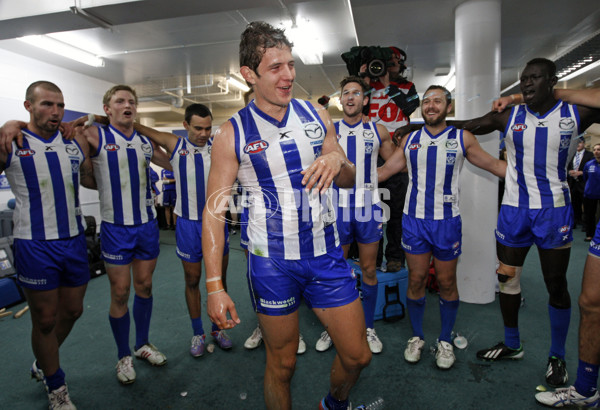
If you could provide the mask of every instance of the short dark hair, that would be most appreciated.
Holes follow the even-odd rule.
[[[544,58],[535,58],[527,62],[526,66],[533,65],[539,65],[544,66],[549,77],[550,78],[554,77],[556,74],[557,69],[556,68],[556,64],[552,61],[548,59]]]
[[[275,28],[266,22],[256,21],[248,24],[245,30],[241,35],[241,40],[239,46],[240,67],[247,66],[257,74],[257,69],[267,49],[275,47],[287,47],[291,49],[294,45],[286,37],[283,29]]]
[[[358,83],[361,87],[363,91],[363,93],[367,94],[370,89],[369,85],[361,78],[358,76],[351,75],[351,76],[344,77],[340,83],[340,88],[342,89],[349,83]]]
[[[423,99],[425,99],[428,92],[428,91],[433,90],[439,90],[443,91],[446,97],[446,101],[448,106],[450,104],[452,100],[452,96],[450,92],[444,87],[439,85],[432,85],[428,87],[423,96]]]
[[[45,89],[45,90],[62,94],[62,92],[58,86],[51,82],[41,80],[43,81],[36,81],[29,85],[26,91],[26,100],[32,103],[34,102],[34,96],[35,90],[39,87]]]
[[[189,124],[193,116],[196,115],[203,118],[208,117],[213,118],[212,114],[208,107],[202,104],[194,103],[185,108],[185,121]]]
[[[119,91],[125,91],[130,92],[134,97],[136,105],[138,102],[138,98],[135,90],[131,87],[127,85],[119,84],[121,85],[116,85],[110,88],[105,94],[103,98],[103,104],[105,105],[109,105],[110,100],[114,94]]]

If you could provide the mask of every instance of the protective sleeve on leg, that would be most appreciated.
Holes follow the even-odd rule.
[[[500,281],[499,284],[499,288],[500,292],[505,294],[514,295],[521,293],[520,280],[521,275],[522,271],[522,267],[512,267],[501,264],[497,272],[499,277],[503,274],[506,276],[506,280],[504,282]],[[512,276],[506,275],[506,273],[501,273],[500,269],[504,266],[510,269],[510,273],[512,273]]]

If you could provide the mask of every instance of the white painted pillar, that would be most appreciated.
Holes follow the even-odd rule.
[[[490,111],[493,99],[499,96],[500,78],[501,0],[472,0],[461,4],[455,9],[455,47],[456,69],[455,116],[458,121],[479,117]],[[496,280],[496,256],[494,230],[496,226],[497,216],[498,181],[497,177],[472,165],[465,160],[461,178],[460,205],[463,225],[463,237],[462,254],[459,260],[457,274],[458,288],[461,301],[473,303],[489,303],[494,301]],[[495,133],[477,137],[482,147],[492,155],[498,158],[499,148],[499,133]]]

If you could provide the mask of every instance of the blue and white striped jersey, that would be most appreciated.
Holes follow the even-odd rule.
[[[103,221],[119,225],[140,225],[156,218],[149,171],[151,161],[153,154],[153,146],[147,138],[134,132],[129,138],[110,125],[98,128],[99,134],[99,141],[97,153],[92,158],[94,173],[98,187],[100,202],[101,217]]]
[[[212,138],[207,141],[206,145],[202,147],[195,145],[186,138],[180,138],[175,147],[170,159],[175,177],[177,197],[175,209],[175,213],[180,217],[191,220],[202,220],[202,212],[204,208],[206,200],[206,187],[211,161]]]
[[[425,127],[410,134],[406,142],[404,149],[408,169],[409,181],[404,209],[404,213],[420,219],[431,219],[438,220],[451,218],[460,215],[459,206],[459,177],[465,155],[465,150],[462,130],[457,130],[454,126],[449,126],[436,136],[432,136]]]
[[[556,105],[543,116],[536,115],[524,104],[512,108],[509,121],[505,130],[505,144],[507,152],[507,169],[503,204],[516,207],[535,209],[561,207],[571,204],[566,169],[569,150],[572,141],[579,133],[580,120],[577,107],[558,100]]]
[[[343,120],[335,123],[336,132],[338,137],[338,142],[346,154],[348,159],[356,166],[356,180],[354,188],[340,188],[334,186],[338,193],[338,205],[341,207],[359,207],[368,206],[379,202],[377,167],[377,160],[381,139],[376,126],[373,122],[364,123],[361,121],[353,125],[348,124]]]
[[[264,257],[294,259],[319,256],[331,251],[340,244],[335,224],[335,212],[328,195],[321,196],[314,190],[307,195],[301,182],[303,178],[301,171],[309,167],[320,154],[326,133],[326,128],[313,106],[309,102],[293,99],[289,105],[285,115],[281,122],[265,114],[252,102],[230,119],[235,133],[235,149],[239,162],[238,179],[249,195],[248,225],[247,229],[249,252]]]
[[[13,236],[20,239],[49,240],[70,238],[83,233],[85,229],[81,214],[79,195],[79,168],[84,159],[80,146],[74,141],[63,139],[61,133],[57,131],[48,141],[28,130],[23,129],[23,148],[17,147],[16,142],[12,142],[12,153],[8,155],[5,171],[12,191],[16,198],[16,204],[13,217],[14,227]]]

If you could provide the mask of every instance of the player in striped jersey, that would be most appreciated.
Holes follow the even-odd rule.
[[[437,343],[436,363],[439,368],[449,369],[455,361],[451,336],[457,313],[459,300],[456,278],[457,259],[461,252],[462,225],[459,207],[459,176],[464,157],[474,165],[501,177],[505,175],[506,163],[495,158],[482,149],[473,134],[447,125],[446,116],[452,110],[450,93],[442,86],[430,86],[424,94],[421,109],[425,124],[422,129],[406,135],[401,140],[400,147],[378,171],[380,181],[408,166],[409,184],[404,208],[402,241],[406,254],[409,272],[409,283],[407,293],[407,306],[413,333],[404,354],[405,359],[412,363],[419,362],[425,342],[422,325],[424,316],[426,281],[432,256],[437,279],[440,288],[439,299],[441,322],[441,332]]]
[[[520,86],[525,103],[499,113],[494,111],[476,119],[456,124],[477,134],[484,134],[497,130],[505,133],[508,166],[504,197],[498,220],[496,233],[498,258],[500,263],[497,273],[500,284],[500,306],[504,322],[505,334],[504,341],[493,347],[479,351],[477,357],[485,360],[518,359],[524,357],[518,326],[518,313],[521,301],[520,277],[525,258],[533,243],[538,249],[542,271],[549,296],[548,308],[551,326],[551,343],[546,374],[547,384],[554,386],[565,384],[568,380],[565,359],[565,344],[570,321],[571,303],[566,277],[572,239],[573,212],[571,207],[566,168],[570,147],[575,148],[576,137],[599,117],[599,111],[577,105],[572,105],[556,98],[552,92],[557,81],[555,64],[547,59],[537,58],[528,62],[521,75]]]
[[[292,407],[290,385],[294,370],[299,337],[298,320],[298,305],[302,296],[328,330],[336,346],[337,354],[331,370],[331,392],[321,401],[320,408],[347,408],[349,392],[362,370],[370,361],[371,353],[367,344],[364,317],[355,283],[338,241],[334,221],[330,214],[321,210],[321,197],[334,180],[339,187],[350,187],[354,182],[354,166],[348,162],[336,139],[332,121],[324,109],[317,109],[309,102],[292,99],[292,86],[296,75],[290,44],[281,29],[276,29],[264,22],[253,22],[246,27],[240,43],[240,72],[255,92],[255,99],[221,127],[215,136],[212,153],[220,159],[211,165],[203,221],[203,252],[205,257],[208,313],[212,320],[225,329],[240,323],[235,308],[221,281],[221,259],[224,243],[223,225],[225,209],[219,205],[228,198],[236,176],[250,194],[248,235],[249,265],[248,281],[265,342],[267,357],[264,385],[266,407],[270,409],[288,409]]]
[[[32,367],[32,377],[45,382],[51,409],[76,409],[70,399],[65,380],[65,375],[59,364],[59,349],[83,311],[83,300],[89,278],[86,243],[79,199],[79,183],[90,188],[95,187],[86,139],[79,135],[74,141],[65,139],[58,129],[64,113],[65,106],[61,90],[55,84],[45,81],[37,81],[27,88],[25,106],[30,115],[29,123],[16,123],[16,133],[22,128],[22,141],[19,146],[13,141],[10,153],[0,152],[0,170],[5,171],[16,200],[14,219],[14,238],[15,264],[18,274],[18,280],[25,292],[31,313],[32,327],[32,347],[36,360]]]
[[[377,297],[377,286],[376,263],[379,241],[382,236],[383,217],[379,197],[377,179],[377,157],[379,153],[385,161],[392,155],[394,149],[389,132],[383,125],[372,122],[362,123],[362,111],[368,100],[369,87],[359,76],[348,76],[341,81],[341,101],[344,115],[342,120],[335,123],[339,143],[344,150],[348,158],[356,167],[356,183],[354,188],[339,188],[334,185],[337,193],[337,211],[336,222],[345,258],[347,259],[350,246],[355,239],[358,243],[359,261],[362,274],[362,300],[367,330],[367,340],[372,353],[380,353],[383,346],[374,329],[374,316]],[[317,351],[323,351],[331,347],[331,339],[325,330],[317,343]]]
[[[206,183],[211,162],[211,146],[212,114],[208,108],[201,104],[192,104],[186,108],[183,125],[187,132],[187,138],[180,138],[175,134],[160,132],[137,123],[134,125],[137,131],[147,136],[167,151],[173,167],[177,200],[175,206],[175,214],[179,217],[176,227],[177,254],[182,262],[185,278],[185,297],[192,324],[193,334],[190,350],[190,354],[195,357],[203,356],[205,349],[205,336],[201,316],[201,301],[199,287],[202,269],[202,212],[206,199]],[[211,334],[220,348],[227,349],[232,348],[232,343],[226,333],[213,322]],[[225,287],[229,251],[227,238],[222,263],[222,275]]]
[[[579,299],[580,316],[579,333],[579,359],[576,382],[571,386],[566,388],[559,388],[552,392],[542,392],[535,395],[537,401],[551,407],[563,407],[573,405],[581,407],[598,407],[600,403],[600,395],[597,390],[598,376],[600,365],[600,345],[597,340],[600,332],[600,223],[596,228],[595,235],[589,246],[589,251],[584,269],[581,292]],[[554,90],[554,97],[569,103],[596,108],[600,108],[600,89],[593,89],[576,90],[558,89]],[[511,103],[520,104],[523,100],[523,94],[517,94],[506,97],[495,100],[492,109],[501,112]]]
[[[84,134],[94,153],[92,157],[94,172],[98,186],[102,219],[101,234],[102,255],[105,261],[111,290],[109,319],[118,350],[117,378],[123,384],[133,383],[136,377],[129,345],[130,317],[128,307],[130,288],[133,281],[134,294],[133,313],[136,330],[135,356],[157,366],[165,364],[167,359],[149,340],[149,329],[153,303],[152,290],[152,277],[159,251],[159,234],[149,172],[150,160],[163,168],[171,169],[168,158],[162,150],[154,148],[150,140],[134,131],[134,122],[137,112],[137,96],[131,86],[117,85],[108,90],[104,96],[103,107],[109,122],[108,126],[86,128]]]

